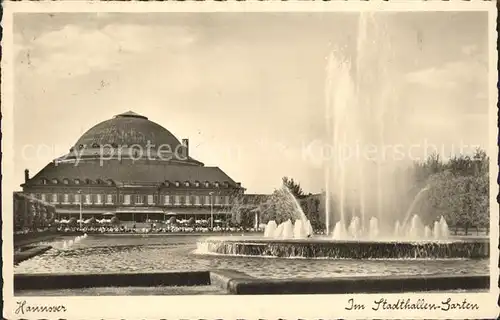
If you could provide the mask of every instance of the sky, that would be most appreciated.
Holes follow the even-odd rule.
[[[330,141],[325,116],[328,104],[325,97],[327,56],[334,49],[341,59],[348,60],[362,77],[363,98],[379,99],[369,107],[383,110],[384,119],[394,124],[387,132],[387,140],[406,145],[427,143],[438,146],[444,157],[457,152],[459,146],[480,146],[488,151],[488,38],[486,13],[458,12],[421,12],[416,13],[379,13],[364,27],[360,27],[360,16],[355,13],[144,13],[95,14],[55,13],[49,14],[17,13],[14,20],[15,62],[14,111],[15,179],[22,184],[25,167],[34,175],[53,159],[66,153],[82,134],[96,124],[130,110],[143,115],[166,128],[179,139],[190,138],[190,155],[210,166],[218,166],[236,181],[240,181],[249,193],[268,193],[280,185],[281,177],[288,176],[300,182],[305,192],[318,192],[324,189],[324,162],[312,161],[305,152],[313,141]],[[342,96],[342,90],[333,87],[334,96]]]

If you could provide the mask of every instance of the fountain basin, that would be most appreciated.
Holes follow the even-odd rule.
[[[42,254],[47,251],[51,249],[53,247],[46,245],[40,245],[36,246],[31,246],[24,248],[26,250],[22,250],[14,253],[14,264],[17,264],[21,262],[29,259],[38,255]]]
[[[292,239],[288,240],[252,239],[244,239],[231,237],[208,238],[197,242],[197,253],[231,255],[255,256],[289,258],[319,258],[342,259],[458,259],[462,258],[469,259],[480,259],[489,257],[489,241],[485,239],[474,239],[438,241],[426,240],[416,241],[346,241],[323,239]]]

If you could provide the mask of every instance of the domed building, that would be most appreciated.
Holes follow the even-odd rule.
[[[244,194],[244,189],[218,167],[208,167],[190,156],[188,139],[179,140],[166,129],[144,116],[131,112],[126,112],[96,125],[82,135],[66,155],[56,159],[31,178],[25,169],[25,182],[21,185],[24,193],[31,194],[38,199],[55,205],[57,214],[60,218],[79,217],[80,210],[84,219],[92,217],[98,218],[115,215],[122,221],[130,221],[143,222],[151,220],[162,220],[175,215],[179,220],[194,217],[198,219],[206,219],[213,213],[215,219],[225,219],[230,212],[233,197]]]

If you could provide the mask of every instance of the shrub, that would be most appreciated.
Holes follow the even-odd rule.
[[[70,218],[68,222],[68,226],[73,227],[74,227],[78,225],[78,222],[76,218],[75,217],[71,217],[73,218]]]
[[[111,224],[114,225],[118,225],[120,224],[120,220],[115,216],[111,219]]]

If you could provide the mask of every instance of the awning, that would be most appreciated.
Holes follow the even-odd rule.
[[[164,213],[164,210],[160,208],[154,207],[121,207],[116,210],[116,213],[146,213],[144,214],[151,213]]]
[[[78,209],[56,209],[56,213],[59,214],[74,214],[78,215],[80,214],[80,210]],[[86,209],[82,210],[82,214],[103,214],[107,212],[108,211],[102,210],[84,210]]]
[[[178,215],[208,215],[212,214],[210,208],[185,207],[181,207],[183,208],[171,208],[165,209],[165,215],[173,215],[171,216]],[[230,212],[228,211],[219,211],[218,209],[214,208],[213,213],[218,215],[223,214],[230,214]]]

